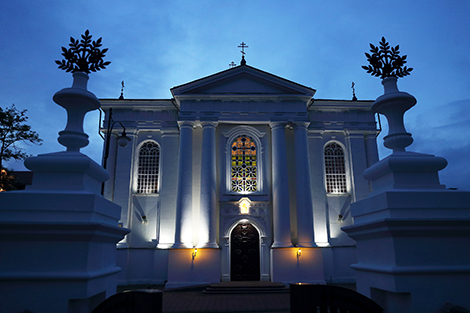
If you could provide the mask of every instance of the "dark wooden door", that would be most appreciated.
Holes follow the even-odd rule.
[[[231,234],[230,245],[231,243],[231,281],[260,281],[260,261],[259,234],[255,227],[248,223],[239,223],[233,230]]]

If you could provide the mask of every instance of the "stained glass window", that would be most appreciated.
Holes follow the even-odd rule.
[[[159,146],[154,142],[149,141],[143,144],[139,151],[138,166],[137,193],[150,194],[158,192],[159,161],[160,152]]]
[[[326,146],[324,150],[325,164],[326,185],[326,189],[328,193],[338,194],[347,192],[346,179],[346,174],[344,152],[340,145],[334,142],[332,142]]]
[[[257,181],[257,150],[253,139],[247,136],[238,136],[233,142],[231,146],[231,191],[244,193],[249,192],[255,192],[258,190]]]

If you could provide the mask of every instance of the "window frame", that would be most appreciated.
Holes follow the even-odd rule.
[[[158,195],[160,191],[161,185],[161,160],[162,156],[161,145],[157,141],[153,140],[146,140],[141,142],[138,146],[136,150],[136,156],[135,160],[136,160],[134,176],[134,188],[133,193],[137,195]],[[155,191],[150,193],[144,192],[139,192],[139,177],[141,149],[148,143],[153,143],[158,149],[157,172],[157,180],[156,178],[157,187]]]
[[[264,170],[263,172],[264,147],[262,143],[262,139],[266,134],[251,126],[242,125],[233,128],[228,132],[223,134],[226,139],[225,150],[225,177],[226,175],[225,193],[233,195],[251,195],[262,194],[264,191]],[[232,191],[231,178],[231,155],[233,141],[241,136],[245,136],[251,138],[256,147],[257,170],[257,190],[252,192],[240,192]]]
[[[323,173],[324,185],[325,191],[327,195],[346,195],[350,193],[349,172],[347,158],[346,149],[344,145],[340,142],[336,140],[330,140],[324,144],[322,152],[323,156]],[[326,158],[326,148],[332,144],[336,144],[342,151],[343,155],[343,163],[344,173],[340,173],[344,176],[344,187],[345,191],[335,192],[328,192],[328,186]]]

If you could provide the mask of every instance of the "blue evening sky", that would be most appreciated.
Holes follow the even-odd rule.
[[[120,94],[121,80],[125,81],[125,98],[171,98],[169,88],[227,69],[230,62],[240,62],[239,44],[243,41],[248,44],[246,60],[249,65],[315,89],[317,99],[351,99],[351,82],[356,82],[356,94],[359,99],[373,100],[383,93],[380,80],[369,75],[360,67],[367,64],[364,52],[368,52],[370,43],[377,44],[383,35],[393,45],[399,44],[401,53],[408,55],[408,66],[415,68],[411,75],[398,81],[399,89],[415,96],[419,103],[405,115],[406,129],[412,133],[415,141],[407,150],[444,156],[450,163],[441,173],[441,182],[449,187],[470,190],[470,141],[467,137],[470,133],[470,1],[463,0],[371,1],[352,0],[320,1],[241,0],[237,1],[207,0],[74,1],[54,0],[38,1],[17,0],[0,2],[0,106],[5,107],[13,103],[20,109],[28,109],[29,122],[45,141],[41,147],[27,146],[27,152],[34,155],[65,150],[57,141],[57,133],[65,128],[66,112],[52,101],[53,94],[63,88],[71,86],[71,74],[58,69],[54,61],[62,58],[61,46],[68,46],[70,36],[77,38],[88,28],[95,39],[103,36],[103,46],[109,48],[106,59],[112,62],[108,69],[90,75],[89,88],[98,98],[117,98]],[[98,133],[98,112],[86,116],[85,130],[90,136],[90,145],[81,151],[100,163],[103,142]],[[378,140],[381,159],[390,153],[382,144],[383,135],[388,131],[383,118],[384,130]],[[24,169],[21,162],[9,162],[6,166],[19,170]]]

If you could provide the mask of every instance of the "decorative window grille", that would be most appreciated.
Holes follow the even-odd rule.
[[[153,142],[147,142],[142,145],[139,151],[138,166],[137,193],[148,194],[157,193],[158,191],[159,162],[160,152],[159,146]]]
[[[258,190],[257,181],[257,150],[253,139],[247,136],[238,136],[233,142],[231,146],[231,191],[243,193],[255,192]]]
[[[327,145],[324,150],[325,164],[326,187],[327,193],[339,194],[343,193],[347,193],[346,178],[345,162],[344,153],[343,149],[338,144],[333,142]]]

